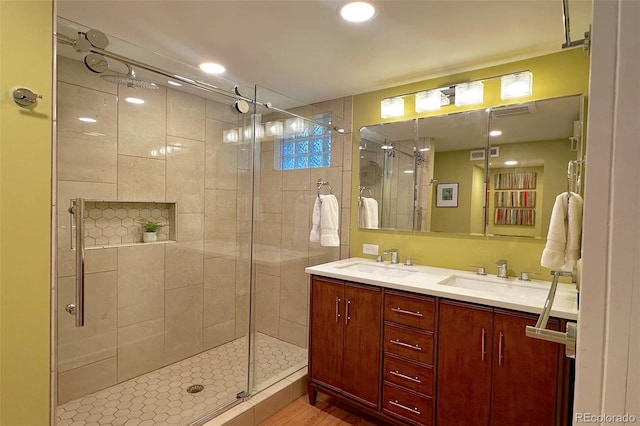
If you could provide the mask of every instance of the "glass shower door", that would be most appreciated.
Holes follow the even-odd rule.
[[[250,116],[232,109],[233,97],[168,84],[165,77],[136,66],[136,77],[145,83],[134,86],[114,83],[114,77],[127,75],[127,64],[109,57],[105,77],[87,69],[84,55],[67,45],[59,45],[57,61],[57,173],[56,177],[57,235],[56,389],[57,423],[61,425],[77,422],[123,424],[132,419],[172,424],[188,424],[231,404],[248,391],[248,356],[252,166],[252,143],[226,143],[224,134],[250,125]],[[106,50],[137,59],[154,60],[151,54],[108,35],[110,43]],[[84,233],[84,292],[76,298],[78,230]],[[154,220],[163,224],[154,243],[143,242],[140,220]],[[60,18],[57,31],[72,39],[88,29]],[[84,300],[84,325],[77,328],[73,306]],[[71,200],[83,199],[84,213],[69,214]],[[174,72],[187,75],[183,64],[176,64]]]

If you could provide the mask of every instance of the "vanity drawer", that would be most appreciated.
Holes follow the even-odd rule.
[[[383,373],[384,380],[429,396],[433,396],[433,367],[419,364],[404,360],[385,354],[384,359],[384,369]]]
[[[409,391],[397,387],[388,383],[384,383],[383,388],[383,411],[387,414],[401,416],[423,425],[433,425],[433,400],[429,397],[424,397]]]
[[[432,331],[435,329],[435,299],[431,297],[416,296],[410,295],[402,295],[391,292],[385,292],[384,311],[384,320]]]
[[[405,328],[385,323],[384,328],[384,351],[421,362],[429,364],[433,364],[433,347],[434,337],[432,332],[424,332]]]

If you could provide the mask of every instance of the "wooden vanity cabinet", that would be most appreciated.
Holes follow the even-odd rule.
[[[525,337],[525,325],[535,325],[538,316],[444,300],[440,300],[439,312],[438,380],[437,425],[469,424],[498,426],[511,425],[551,426],[563,423],[558,402],[563,381],[559,374],[563,355],[558,344]],[[551,319],[546,328],[559,330],[559,320]]]
[[[318,389],[331,394],[342,395],[367,407],[378,410],[380,405],[381,333],[381,314],[382,292],[379,287],[360,285],[312,275],[311,287],[309,358],[309,397],[311,404],[315,404]]]
[[[384,293],[383,364],[383,413],[406,422],[417,425],[432,425],[434,421],[434,378],[436,307],[435,297],[415,295],[386,289]]]
[[[558,344],[525,337],[525,326],[536,324],[537,315],[523,313],[316,276],[311,276],[311,285],[308,392],[310,404],[315,404],[318,391],[334,397],[389,424],[423,426],[454,426],[462,425],[485,426],[565,426],[570,418],[569,409],[570,362],[564,357],[564,347]],[[550,319],[546,328],[559,330],[561,323],[556,319]]]

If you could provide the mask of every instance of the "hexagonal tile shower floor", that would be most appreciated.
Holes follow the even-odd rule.
[[[234,400],[237,394],[244,389],[246,378],[246,338],[240,338],[187,359],[62,405],[57,410],[57,426],[141,425],[168,426],[186,425]],[[256,383],[260,384],[281,379],[305,366],[307,362],[306,350],[258,332],[256,339]],[[204,388],[196,393],[186,391],[193,385],[200,385]]]

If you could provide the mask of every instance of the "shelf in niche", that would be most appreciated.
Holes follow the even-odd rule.
[[[170,240],[166,240],[164,241],[149,242],[147,243],[143,242],[125,243],[117,244],[103,245],[85,246],[85,250],[94,250],[107,249],[118,248],[140,246],[159,245],[174,244],[178,241]]]
[[[94,249],[133,246],[144,244],[163,244],[177,241],[176,222],[177,203],[173,201],[91,200],[84,200],[84,213],[85,249]],[[140,219],[156,220],[165,225],[158,232],[158,241],[153,243],[143,243]]]

